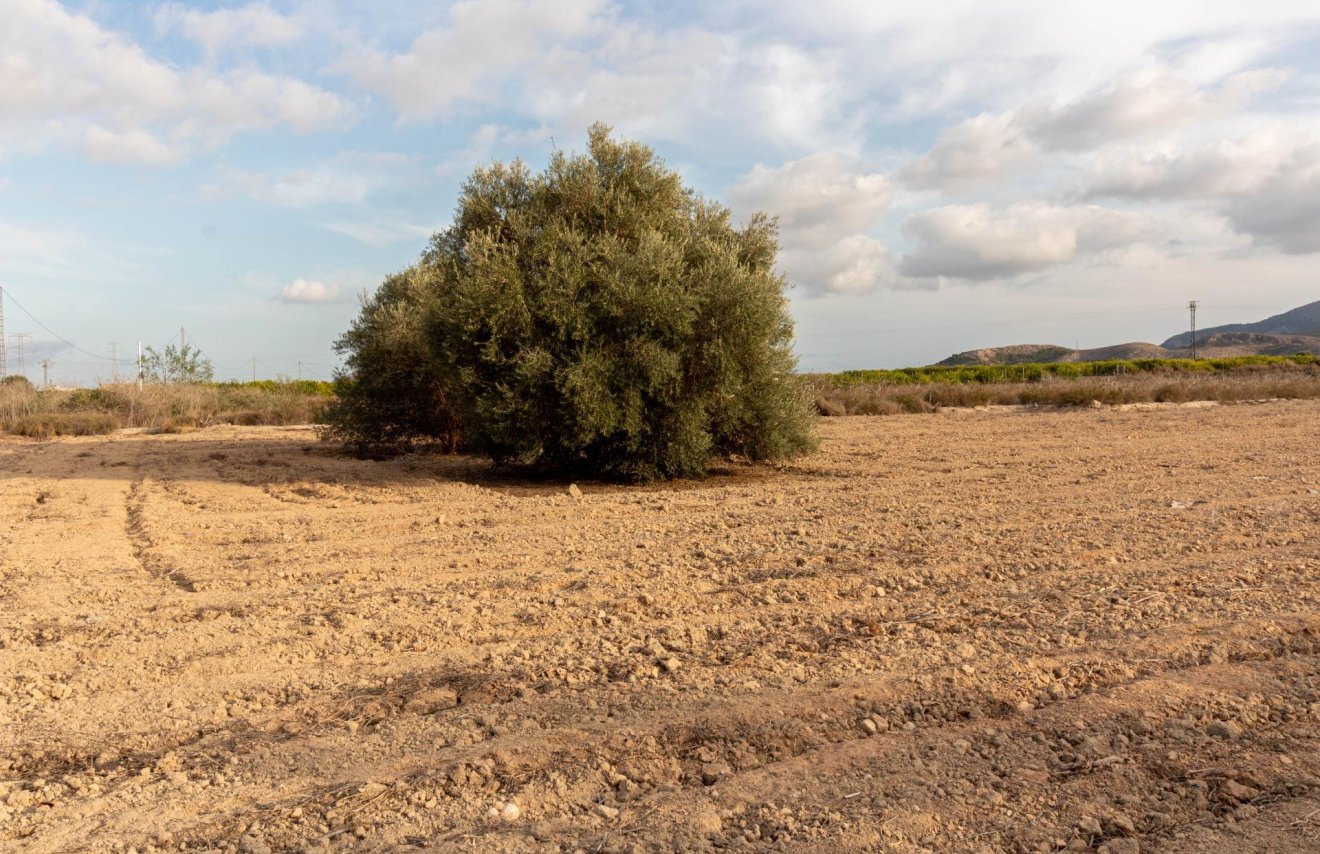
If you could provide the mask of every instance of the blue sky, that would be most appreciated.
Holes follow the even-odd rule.
[[[1110,2],[1076,10],[1057,2],[903,4],[826,0],[809,3],[611,3],[606,0],[350,3],[321,0],[240,4],[0,0],[0,287],[6,288],[6,332],[29,334],[27,373],[49,357],[52,382],[88,383],[111,378],[110,343],[164,345],[182,329],[230,377],[297,375],[328,378],[337,360],[330,346],[356,312],[358,295],[417,258],[429,234],[447,225],[460,183],[477,163],[520,157],[539,168],[553,146],[580,150],[593,120],[651,145],[692,184],[744,218],[758,208],[779,216],[803,368],[821,370],[929,363],[961,350],[1012,343],[1104,344],[1165,338],[1184,327],[1188,299],[1201,301],[1201,325],[1256,319],[1320,297],[1320,16],[1312,2]]]

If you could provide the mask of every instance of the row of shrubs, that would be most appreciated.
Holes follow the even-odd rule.
[[[178,432],[212,424],[282,425],[320,422],[333,395],[332,385],[315,381],[177,384],[150,384],[141,388],[131,383],[110,384],[93,388],[38,390],[23,377],[10,377],[0,384],[0,431],[42,439],[60,435],[100,435],[128,426],[163,432]]]
[[[1184,402],[1198,400],[1227,402],[1268,399],[1320,399],[1320,365],[1306,368],[1200,373],[1147,373],[1069,378],[1050,376],[1040,381],[1000,382],[848,383],[837,385],[829,375],[810,378],[820,414],[828,416],[873,415],[931,412],[943,407],[966,407],[999,405],[1084,406],[1092,403],[1113,404],[1149,402]]]
[[[1141,369],[1087,376],[1071,376],[1049,370],[1038,379],[1008,382],[986,380],[976,373],[954,374],[953,380],[911,379],[934,369],[910,369],[899,371],[859,371],[805,377],[819,414],[828,416],[924,413],[947,407],[1002,405],[1082,406],[1097,402],[1105,404],[1207,400],[1226,402],[1247,400],[1320,398],[1320,363],[1304,357],[1242,357],[1238,359],[1196,360],[1140,360]],[[163,432],[181,432],[212,424],[233,424],[247,426],[322,423],[336,391],[332,384],[318,381],[270,381],[156,385],[118,384],[75,390],[38,390],[23,377],[11,377],[0,383],[0,431],[40,439],[58,436],[103,435],[128,426]],[[885,376],[883,381],[862,381],[862,376]],[[895,381],[889,374],[910,378]]]
[[[971,384],[1039,382],[1049,378],[1119,377],[1136,374],[1217,374],[1244,371],[1288,371],[1313,369],[1317,363],[1316,355],[1307,353],[1282,356],[1254,355],[1220,358],[1194,359],[1167,359],[1161,358],[1080,362],[1032,363],[1008,365],[933,366],[895,369],[852,370],[825,375],[836,388],[857,385]]]

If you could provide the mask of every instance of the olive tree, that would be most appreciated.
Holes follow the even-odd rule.
[[[586,155],[554,154],[544,172],[534,174],[520,162],[478,168],[463,187],[453,225],[435,236],[417,265],[385,281],[337,345],[347,362],[331,432],[361,448],[457,431],[465,448],[503,462],[636,481],[701,474],[717,456],[759,461],[787,458],[813,447],[813,413],[796,372],[784,279],[773,270],[778,247],[776,221],[761,213],[735,228],[728,210],[691,190],[645,145],[613,139],[607,126],[592,126]]]

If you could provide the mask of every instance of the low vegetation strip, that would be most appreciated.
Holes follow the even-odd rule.
[[[131,383],[110,384],[92,388],[39,390],[23,378],[12,378],[0,385],[0,431],[37,438],[47,438],[59,435],[92,435],[109,433],[127,427],[173,432],[222,423],[245,425],[287,425],[319,422],[333,393],[331,384],[313,381],[230,383],[150,384],[140,388]]]
[[[833,374],[816,375],[838,388],[858,385],[970,384],[1032,383],[1054,378],[1119,377],[1137,374],[1198,375],[1269,371],[1316,371],[1317,358],[1313,353],[1283,356],[1258,355],[1202,359],[1167,359],[1163,358],[1077,362],[1031,363],[1008,365],[932,366],[894,369],[851,370]]]
[[[837,384],[832,376],[810,377],[819,413],[826,416],[873,415],[932,412],[942,407],[967,407],[1000,405],[1076,406],[1151,402],[1230,401],[1320,398],[1320,366],[1296,364],[1289,367],[1212,372],[1182,371],[1153,372],[1074,377],[1050,375],[1038,380],[1010,382],[970,381],[929,381],[917,383],[855,382]]]

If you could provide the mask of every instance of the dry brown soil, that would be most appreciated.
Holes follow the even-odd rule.
[[[673,850],[1269,852],[1320,851],[1320,401],[1231,406],[966,413],[823,420],[821,452],[782,469],[728,469],[702,481],[647,488],[526,481],[498,475],[474,459],[416,456],[376,463],[335,457],[306,429],[218,428],[187,435],[0,443],[0,850],[219,850],[669,851]]]

